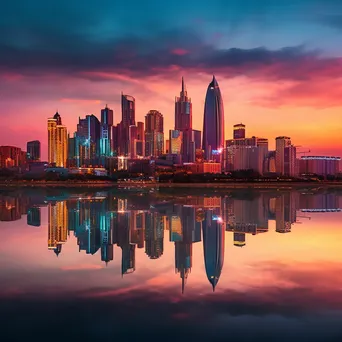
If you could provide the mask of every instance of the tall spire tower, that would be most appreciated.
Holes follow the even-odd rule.
[[[191,100],[187,95],[186,87],[185,84],[183,76],[182,78],[182,87],[181,89],[180,96],[175,98],[175,130],[178,130],[183,131],[187,129],[192,129],[192,105]]]
[[[195,159],[195,154],[196,148],[200,148],[200,146],[196,146],[195,132],[192,128],[192,105],[191,100],[188,96],[184,80],[182,76],[181,89],[180,96],[175,98],[175,131],[182,132],[182,145],[181,149],[182,159],[183,162],[193,162]]]

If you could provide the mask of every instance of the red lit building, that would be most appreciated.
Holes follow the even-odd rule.
[[[12,146],[0,146],[0,168],[7,168],[23,166],[26,164],[26,152],[22,151],[21,148],[16,147]]]

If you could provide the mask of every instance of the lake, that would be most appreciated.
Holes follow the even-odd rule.
[[[0,313],[3,341],[67,341],[161,340],[187,341],[205,339],[243,341],[341,341],[342,335],[342,191],[337,189],[253,190],[148,188],[144,189],[84,189],[15,188],[0,190]]]

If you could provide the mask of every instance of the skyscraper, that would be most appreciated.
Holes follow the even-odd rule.
[[[34,141],[27,142],[27,149],[28,159],[31,161],[40,161],[40,141],[36,140]]]
[[[128,155],[130,151],[129,136],[129,126],[136,126],[135,117],[135,100],[133,96],[121,94],[122,114],[122,119],[118,127],[118,132],[119,136],[118,143],[118,151],[120,155]]]
[[[180,94],[180,96],[175,98],[175,130],[173,131],[178,131],[182,133],[182,145],[180,149],[181,150],[182,158],[183,162],[192,162],[195,160],[196,140],[194,132],[192,128],[192,105],[191,100],[188,96],[183,77],[182,78],[182,88]]]
[[[57,128],[57,122],[55,118],[49,118],[48,121],[48,161],[50,164],[55,163],[56,163],[56,135],[57,131],[56,126]]]
[[[150,110],[145,117],[145,155],[150,156],[157,157],[163,154],[164,144],[163,118],[163,115],[159,111],[155,110]]]
[[[67,148],[68,140],[67,131],[66,127],[62,125],[61,117],[57,111],[53,118],[48,118],[48,161],[50,164],[54,164],[58,167],[66,167],[67,155],[68,150]]]
[[[114,116],[113,114],[113,110],[108,108],[107,104],[106,107],[103,109],[101,109],[101,124],[106,124],[112,126],[113,126]]]
[[[131,125],[135,125],[135,98],[129,95],[125,95],[123,94],[121,95],[122,109],[122,120],[123,126],[128,127]]]
[[[281,175],[285,175],[285,149],[290,146],[291,146],[291,141],[290,137],[282,136],[280,136],[276,138],[276,172]]]
[[[79,118],[79,122],[77,126],[77,137],[79,138],[80,148],[80,155],[79,157],[81,166],[86,166],[93,165],[97,164],[97,156],[99,155],[100,145],[100,129],[101,125],[97,117],[93,115],[88,115],[83,119]]]
[[[179,130],[182,131],[188,129],[192,129],[192,105],[191,100],[187,95],[187,91],[185,87],[184,79],[182,76],[182,89],[180,93],[180,97],[176,97],[175,102],[175,130]]]
[[[100,137],[100,145],[99,150],[100,156],[104,156],[107,157],[111,156],[113,149],[113,141],[112,136],[113,128],[112,130],[113,124],[113,110],[109,109],[106,104],[105,108],[101,110]]]
[[[202,148],[204,151],[206,160],[212,160],[221,161],[221,156],[222,150],[224,147],[224,113],[223,102],[219,86],[214,75],[212,81],[209,85],[206,94],[204,111],[203,132]]]

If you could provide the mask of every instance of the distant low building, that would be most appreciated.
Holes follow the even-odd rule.
[[[53,173],[61,175],[67,175],[69,174],[69,170],[67,168],[59,167],[49,167],[45,169],[45,172],[48,173]]]
[[[193,173],[201,174],[202,173],[212,173],[216,174],[217,173],[221,173],[221,163],[209,162],[206,162],[202,163],[184,163],[183,168],[184,166],[185,171]]]
[[[340,157],[326,156],[302,156],[299,160],[299,170],[301,174],[313,174],[323,176],[329,176],[327,175],[337,176],[339,172],[339,164],[341,159]]]
[[[128,165],[128,172],[133,173],[141,173],[145,175],[151,175],[154,168],[154,165],[151,165],[151,161],[148,159],[129,159],[127,163]]]

